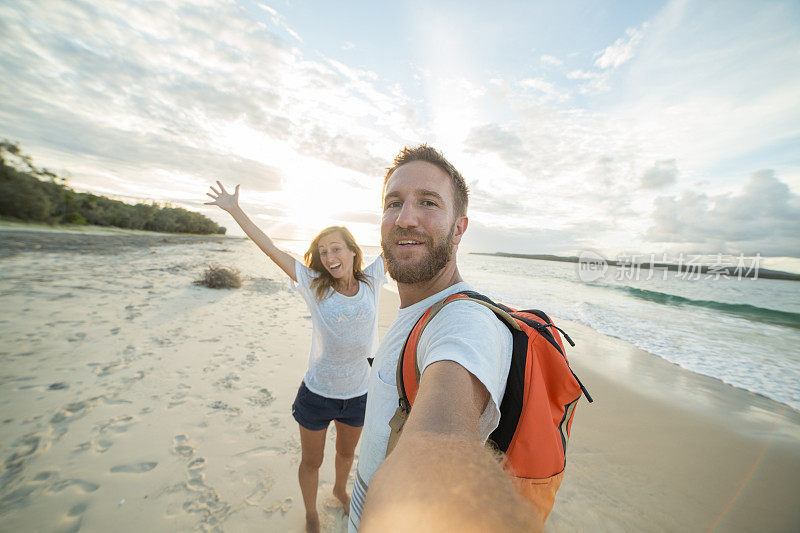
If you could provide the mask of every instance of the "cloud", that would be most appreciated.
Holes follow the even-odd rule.
[[[506,126],[495,124],[487,124],[480,126],[476,126],[468,133],[464,144],[467,149],[477,152],[496,152],[511,168],[519,168],[527,157],[527,153],[519,136]]]
[[[646,189],[652,189],[665,187],[676,182],[678,171],[675,159],[664,160],[656,161],[654,165],[646,170],[641,177],[640,186]]]
[[[792,192],[786,184],[776,178],[773,170],[761,170],[751,174],[749,180],[737,195],[710,195],[693,191],[684,191],[680,197],[664,196],[657,198],[652,218],[653,224],[646,232],[645,239],[649,241],[672,244],[678,243],[698,249],[732,253],[792,256],[800,255],[800,197]]]
[[[568,79],[590,80],[598,78],[602,76],[601,72],[591,71],[586,71],[578,69],[571,71],[566,75]]]
[[[539,60],[545,65],[557,67],[563,66],[563,61],[555,56],[549,55],[542,55]]]
[[[257,3],[257,6],[270,13],[273,24],[282,28],[290,35],[299,42],[303,42],[303,40],[299,34],[285,22],[283,17],[278,11],[271,7],[264,4]]]
[[[370,154],[364,146],[364,140],[345,133],[332,133],[320,127],[313,127],[298,141],[298,149],[303,152],[325,160],[340,167],[357,171],[366,175],[380,175],[386,165],[386,161]]]
[[[533,90],[542,95],[541,101],[555,100],[564,101],[570,97],[567,91],[561,92],[553,83],[541,78],[527,78],[520,81],[519,85],[524,88]]]
[[[594,63],[597,67],[604,69],[616,69],[633,58],[635,49],[643,37],[648,24],[644,23],[640,28],[627,28],[625,36],[619,38],[611,45],[596,53],[597,58]]]
[[[334,213],[331,218],[347,223],[353,223],[376,224],[380,222],[380,215],[378,211],[343,211],[345,212]]]

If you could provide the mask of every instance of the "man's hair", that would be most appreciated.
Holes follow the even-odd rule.
[[[407,146],[402,149],[395,158],[392,166],[388,168],[386,172],[383,186],[385,195],[385,190],[386,184],[393,173],[402,165],[415,161],[423,161],[435,165],[445,172],[451,179],[455,199],[454,210],[455,216],[465,216],[467,211],[469,190],[463,177],[447,159],[436,149],[424,143],[417,146],[409,147]]]

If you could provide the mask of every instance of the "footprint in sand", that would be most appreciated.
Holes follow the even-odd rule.
[[[244,359],[239,361],[238,367],[243,370],[253,367],[258,361],[258,357],[253,353],[251,352]]]
[[[151,342],[161,347],[167,347],[175,345],[172,339],[167,337],[161,338],[157,338],[153,337],[152,339],[151,337]]]
[[[59,533],[76,533],[81,529],[83,516],[88,506],[88,502],[80,502],[72,507],[66,514],[60,526],[56,531]]]
[[[239,416],[241,413],[241,409],[237,407],[232,407],[228,405],[224,402],[217,400],[208,405],[208,407],[214,410],[224,412],[228,414],[228,416]]]
[[[182,508],[186,513],[198,513],[202,519],[198,525],[201,529],[217,531],[218,527],[230,514],[233,510],[229,504],[221,500],[217,492],[205,483],[205,471],[206,462],[205,458],[199,457],[191,459],[194,455],[195,450],[185,435],[179,435],[173,438],[173,453],[192,460],[187,462],[187,481],[182,485],[189,495],[189,499],[183,503]]]
[[[134,356],[136,351],[136,347],[132,345],[128,345],[123,351],[122,354],[124,357],[125,362],[129,362],[135,358]]]
[[[101,423],[96,426],[96,431],[101,434],[108,433],[123,433],[127,431],[130,426],[136,423],[134,417],[130,415],[121,415],[123,416],[112,417],[105,422]]]
[[[206,459],[201,457],[194,459],[187,464],[187,469],[188,477],[187,486],[190,490],[197,491],[204,491],[209,488],[205,485],[205,475],[204,471],[206,464]]]
[[[50,493],[58,493],[68,488],[73,487],[84,493],[92,493],[99,489],[100,485],[85,480],[77,479],[69,479],[65,480],[61,480],[51,484],[47,491]]]
[[[53,415],[50,420],[51,428],[56,438],[59,438],[67,432],[67,427],[70,423],[83,417],[91,411],[97,401],[101,397],[94,397],[88,399],[70,403],[65,406]]]
[[[173,394],[167,407],[171,408],[185,403],[185,397],[187,396],[186,390],[191,389],[191,387],[185,384],[179,384],[178,387],[182,391]]]
[[[270,472],[259,469],[257,472],[247,475],[243,481],[246,485],[254,485],[253,490],[246,496],[244,500],[247,505],[258,507],[266,509],[269,504],[264,501],[274,485],[276,481],[274,475]]]
[[[32,433],[21,437],[14,442],[12,446],[14,451],[5,459],[4,464],[6,470],[0,478],[3,487],[8,481],[20,474],[23,469],[26,462],[36,455],[39,450],[43,440],[39,434]]]
[[[112,362],[94,370],[94,373],[99,377],[104,377],[109,375],[115,371],[115,369],[121,365],[121,361],[114,361]],[[93,366],[96,364],[92,364]]]
[[[293,498],[287,497],[280,501],[276,502],[272,505],[268,507],[263,508],[264,512],[268,514],[272,514],[278,511],[280,511],[282,515],[286,514],[292,506]]]
[[[154,469],[158,463],[156,462],[141,462],[137,463],[122,465],[118,465],[111,468],[110,471],[112,473],[132,473],[137,474],[147,472]]]
[[[128,305],[125,307],[125,311],[127,312],[126,316],[126,320],[131,321],[132,321],[141,316],[141,314],[134,305]]]
[[[133,375],[133,376],[125,378],[124,377],[122,381],[127,384],[134,383],[143,379],[146,375],[144,371],[140,370]]]
[[[262,407],[266,407],[270,405],[274,400],[273,396],[269,390],[265,388],[261,388],[256,394],[249,397],[249,402],[254,406]]]
[[[238,388],[234,383],[240,381],[240,377],[233,373],[229,373],[226,377],[222,378],[215,383],[218,386],[230,390]]]
[[[113,442],[108,440],[103,439],[99,439],[95,441],[89,441],[81,443],[75,446],[74,452],[84,452],[89,450],[93,450],[99,453],[103,453],[109,449],[113,444]]]
[[[88,502],[80,502],[72,507],[68,512],[67,516],[71,517],[75,517],[80,516],[85,512],[88,507]]]
[[[122,398],[117,397],[115,392],[115,396],[104,396],[103,399],[105,404],[110,405],[115,405],[132,404],[133,402],[129,400]]]
[[[188,438],[184,435],[179,435],[173,438],[173,447],[172,451],[176,454],[188,458],[192,457],[194,454],[194,447],[188,444]]]
[[[68,342],[76,342],[81,341],[86,337],[85,333],[80,332],[78,333],[77,333],[73,336],[67,338]]]

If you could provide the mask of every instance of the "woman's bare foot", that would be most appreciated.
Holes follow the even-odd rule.
[[[316,512],[312,514],[306,514],[306,533],[320,533],[320,523],[318,514]]]
[[[344,510],[345,515],[349,515],[350,499],[345,488],[340,489],[334,488],[333,495],[342,503]]]

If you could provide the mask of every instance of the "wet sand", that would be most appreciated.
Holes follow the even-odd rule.
[[[282,273],[246,241],[221,237],[165,243],[158,234],[142,240],[56,233],[27,238],[17,230],[0,230],[0,333],[2,337],[0,381],[0,531],[177,531],[302,531],[305,517],[296,474],[300,455],[299,436],[289,409],[306,368],[311,326],[307,310]],[[569,352],[574,368],[597,402],[579,404],[569,448],[566,477],[547,527],[550,531],[662,531],[667,530],[800,531],[800,415],[793,409],[680,368],[578,324],[562,323],[578,345]],[[319,507],[324,531],[346,531],[343,510],[330,494],[333,482],[333,428],[320,474]],[[236,266],[245,280],[240,290],[216,291],[193,285],[207,263]],[[397,296],[385,290],[381,300],[380,331],[385,331],[397,311]]]

